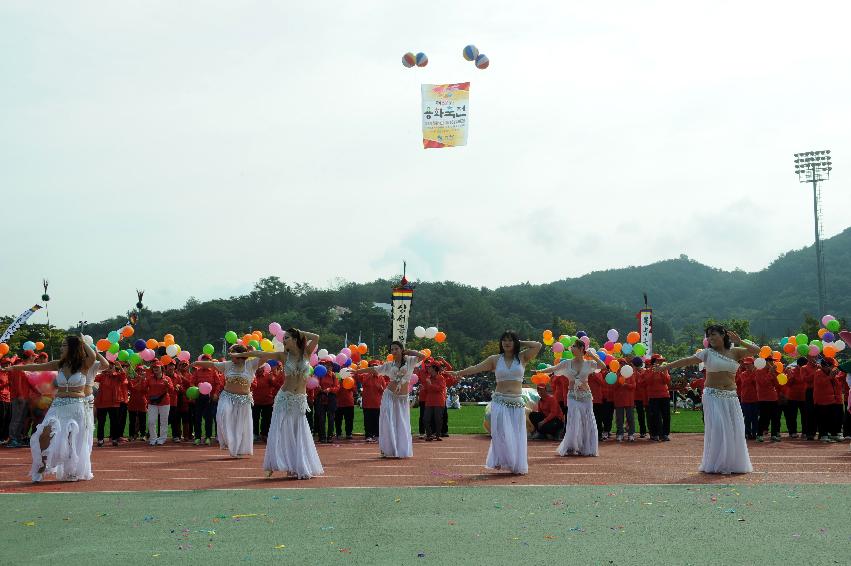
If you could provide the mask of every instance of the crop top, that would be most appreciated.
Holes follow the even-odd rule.
[[[573,360],[569,359],[560,362],[556,367],[556,371],[559,371],[570,379],[570,389],[575,390],[579,384],[583,383],[587,384],[589,376],[598,369],[596,362],[589,360],[583,360],[582,364],[577,369]]]
[[[82,371],[79,371],[73,374],[68,378],[61,369],[58,372],[54,381],[57,387],[67,393],[72,388],[79,388],[87,385],[91,386],[93,382],[93,379],[89,379],[91,374],[84,375]]]
[[[214,362],[215,367],[224,374],[226,383],[235,383],[245,385],[250,385],[254,380],[256,371],[260,364],[260,358],[253,357],[246,358],[241,371],[232,361],[220,362]]]
[[[404,364],[400,367],[394,361],[388,362],[376,368],[377,375],[386,375],[393,383],[404,383],[410,381],[414,371],[419,362],[419,358],[415,356],[406,356]]]
[[[505,381],[515,381],[522,382],[525,371],[525,366],[516,359],[513,359],[511,365],[507,366],[503,355],[498,355],[499,359],[497,361],[495,370],[496,382],[499,383]]]
[[[735,373],[739,367],[739,362],[721,354],[715,350],[710,348],[706,348],[697,352],[694,356],[704,362],[707,373],[720,372]]]
[[[288,355],[284,367],[284,371],[287,378],[296,378],[306,380],[310,372],[310,366],[306,359],[302,358],[298,362],[296,356],[292,355]]]

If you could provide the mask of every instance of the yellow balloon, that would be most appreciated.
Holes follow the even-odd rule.
[[[788,378],[786,374],[785,373],[781,373],[777,375],[777,380],[780,385],[786,385],[788,382]]]

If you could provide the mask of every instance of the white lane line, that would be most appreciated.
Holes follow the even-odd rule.
[[[0,483],[26,483],[22,480],[0,480]]]
[[[184,468],[161,468],[158,470],[163,471],[177,471],[181,472],[186,471],[192,471],[192,469]]]
[[[144,481],[143,479],[139,478],[104,478],[104,481]]]
[[[174,477],[172,478],[167,478],[170,480],[190,480],[194,481],[199,480],[205,480],[210,478],[202,477]]]
[[[551,475],[616,475],[615,473],[611,472],[550,472]]]

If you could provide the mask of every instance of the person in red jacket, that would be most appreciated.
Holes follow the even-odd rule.
[[[569,381],[566,375],[562,374],[564,370],[559,370],[558,372],[554,372],[551,377],[550,384],[552,391],[552,395],[562,409],[563,416],[561,420],[565,420],[567,415],[567,396],[569,388]]]
[[[209,383],[212,388],[210,394],[200,394],[195,402],[194,427],[194,445],[198,446],[203,442],[208,446],[212,444],[213,432],[213,427],[215,423],[218,397],[224,387],[224,375],[213,367],[191,367],[190,383],[197,387],[202,383]],[[197,360],[202,361],[212,361],[212,356],[203,353]],[[202,430],[202,420],[204,425]]]
[[[538,440],[555,439],[563,430],[565,426],[562,409],[555,396],[549,393],[545,384],[537,385],[537,391],[539,395],[538,410],[530,413],[529,418],[535,428],[535,432],[533,439]]]
[[[368,442],[377,442],[379,431],[380,409],[383,393],[389,383],[389,379],[385,376],[369,373],[364,374],[355,374],[356,382],[362,386],[361,392],[365,440]],[[380,360],[373,360],[369,362],[369,366],[376,367],[381,365]]]
[[[24,364],[26,360],[13,356],[11,360],[11,366],[9,372],[11,411],[8,448],[16,448],[28,446],[24,441],[25,423],[29,421],[29,399],[34,390],[27,377],[27,373],[15,368]]]
[[[146,369],[142,366],[137,366],[128,370],[128,389],[129,399],[127,403],[128,415],[129,419],[128,436],[130,440],[144,440],[146,436],[146,428],[147,400],[145,396],[146,386]]]
[[[448,361],[443,358],[440,358],[435,361],[440,365],[447,382],[447,387],[452,387],[458,384],[458,380],[451,376],[448,372],[452,372],[454,368],[452,366]],[[448,423],[449,425],[448,416],[448,409],[451,403],[445,403],[444,405],[447,410],[443,412],[443,418],[441,430],[441,437],[448,437]]]
[[[354,415],[354,387],[346,388],[341,380],[337,396],[337,409],[335,413],[335,440],[340,440],[343,436],[343,423],[345,419],[345,440],[352,440],[352,435]]]
[[[647,420],[646,416],[649,408],[649,399],[647,395],[647,388],[644,365],[644,360],[637,356],[631,359],[631,364],[634,368],[634,376],[636,381],[635,400],[636,417],[640,438],[645,438],[647,431]]]
[[[619,375],[617,380],[613,386],[613,398],[616,416],[616,441],[621,442],[624,438],[625,433],[628,441],[635,442],[635,425],[633,409],[635,402],[636,379],[634,374],[627,378]],[[626,420],[626,426],[624,426],[624,420]]]
[[[588,378],[588,383],[593,399],[593,412],[597,429],[598,442],[606,439],[603,436],[603,407],[604,387],[605,383],[604,379],[604,375],[600,370],[590,374]]]
[[[315,410],[315,425],[318,438],[320,443],[330,443],[333,432],[336,408],[336,397],[340,387],[336,375],[333,370],[335,364],[329,361],[322,362],[327,371],[319,380],[319,385],[317,393],[317,397],[314,404]]]
[[[763,443],[764,437],[770,426],[771,442],[780,442],[780,432],[779,385],[777,381],[777,372],[772,361],[761,369],[755,370],[755,376],[757,395],[759,406],[759,433],[756,440]]]
[[[740,404],[743,414],[746,439],[755,440],[760,433],[759,420],[759,402],[757,394],[755,369],[753,365],[754,361],[753,357],[749,356],[742,359],[740,366],[735,376],[736,386]]]
[[[171,427],[172,438],[173,442],[178,443],[182,442],[182,422],[179,406],[187,388],[187,384],[184,383],[182,376],[177,370],[175,362],[173,361],[162,365],[163,374],[172,382],[173,390],[169,398],[170,402],[169,416],[168,420]]]
[[[815,413],[818,424],[818,438],[824,442],[839,442],[842,423],[842,404],[841,387],[838,376],[840,372],[834,365],[834,361],[827,358],[819,358],[819,365],[813,375],[813,397]]]
[[[9,439],[9,426],[11,419],[11,394],[9,377],[10,373],[8,370],[10,363],[9,358],[0,358],[0,445],[5,445]]]
[[[602,407],[602,430],[603,440],[609,440],[614,420],[615,405],[614,402],[614,386],[606,381],[604,376],[602,387],[602,394],[603,398]]]
[[[193,441],[193,432],[195,400],[189,399],[185,392],[191,387],[191,373],[187,362],[180,360],[175,360],[174,365],[175,383],[179,382],[182,388],[182,394],[178,395],[177,410],[177,416],[175,420],[179,421],[180,435],[181,439],[187,441]]]
[[[797,364],[786,367],[786,373],[788,378],[788,382],[784,389],[786,401],[783,411],[783,415],[785,420],[787,431],[790,438],[798,438],[798,413],[800,412],[803,418],[803,408],[806,398],[806,385],[800,374],[800,368]],[[803,430],[803,420],[801,429]]]
[[[280,386],[276,382],[276,377],[270,367],[267,372],[264,364],[255,371],[255,378],[251,385],[251,390],[254,403],[252,407],[252,415],[254,435],[254,442],[267,440],[270,425],[273,405],[275,396]]]
[[[443,422],[443,417],[446,411],[446,397],[447,387],[458,383],[457,378],[443,373],[443,365],[433,360],[426,364],[427,372],[421,388],[427,391],[426,413],[425,418],[427,435],[425,440],[442,440],[441,433]]]
[[[116,370],[114,362],[110,362],[108,367],[96,375],[95,382],[99,384],[98,392],[94,400],[97,422],[97,446],[102,447],[104,443],[106,419],[109,418],[110,430],[110,436],[113,446],[118,446],[122,431],[119,428],[118,417],[119,397],[123,373]]]
[[[128,378],[126,366],[128,364],[117,361],[115,364],[116,375],[118,380],[117,397],[119,402],[117,419],[118,427],[120,434],[120,441],[125,442],[129,440],[123,435],[126,429],[128,412],[129,388]]]
[[[427,368],[423,364],[414,369],[414,374],[418,381],[418,385],[416,399],[416,406],[419,410],[418,415],[418,433],[421,440],[426,438],[426,423],[425,419],[426,407],[426,403],[429,393],[423,385],[427,376]]]
[[[650,440],[655,441],[670,441],[670,397],[669,388],[671,380],[668,370],[660,370],[655,367],[666,359],[659,354],[653,354],[648,363],[648,367],[645,378],[649,403],[649,415]]]
[[[151,371],[146,381],[146,397],[148,404],[148,414],[149,444],[154,445],[163,445],[168,437],[168,419],[171,403],[171,397],[174,393],[174,386],[170,378],[164,375],[162,364],[159,360],[155,360],[151,362]]]
[[[815,412],[814,399],[814,376],[819,364],[814,356],[798,358],[799,376],[804,383],[805,391],[805,398],[802,409],[802,434],[805,435],[807,440],[815,440],[818,422]]]

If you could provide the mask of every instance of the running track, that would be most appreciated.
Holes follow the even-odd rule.
[[[515,476],[483,469],[490,439],[482,435],[455,435],[440,442],[414,441],[414,458],[405,460],[381,459],[376,445],[358,439],[317,447],[327,475],[306,481],[287,479],[278,474],[270,480],[265,478],[262,469],[264,446],[256,443],[254,456],[235,459],[216,447],[197,447],[184,443],[154,447],[138,442],[95,448],[93,454],[94,480],[74,483],[49,480],[37,485],[29,482],[30,454],[29,449],[0,449],[0,493],[214,489],[430,486],[551,485],[574,484],[713,484],[804,483],[851,484],[851,454],[848,443],[830,444],[785,439],[779,444],[749,442],[750,453],[755,472],[751,474],[727,476],[706,475],[698,472],[703,438],[701,434],[678,434],[668,443],[652,443],[642,439],[632,443],[601,442],[600,457],[558,457],[555,453],[557,442],[529,441],[529,475]]]

